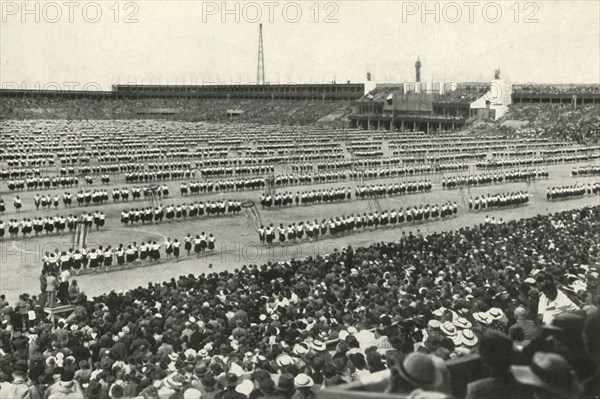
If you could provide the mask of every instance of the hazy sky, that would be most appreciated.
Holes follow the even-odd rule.
[[[52,3],[26,2],[1,0],[0,53],[0,79],[3,87],[23,86],[29,88],[54,82],[63,88],[76,84],[80,87],[94,84],[108,90],[113,83],[192,84],[207,82],[247,83],[256,81],[258,22],[263,22],[266,78],[271,82],[363,82],[368,70],[378,82],[412,81],[417,55],[422,60],[422,80],[451,81],[478,81],[491,79],[495,68],[501,69],[502,77],[512,82],[565,83],[600,82],[600,1],[541,1],[533,2],[499,1],[415,2],[407,1],[269,2],[135,1],[59,1]]]

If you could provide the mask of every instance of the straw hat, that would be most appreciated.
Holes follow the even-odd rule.
[[[294,384],[296,388],[307,388],[311,387],[315,384],[314,383],[313,379],[309,376],[303,373],[299,373],[294,379]]]
[[[478,342],[478,338],[471,329],[465,329],[460,332],[460,340],[462,345],[470,347],[475,346]]]

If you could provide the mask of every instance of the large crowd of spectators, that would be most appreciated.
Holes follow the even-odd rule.
[[[516,397],[557,398],[591,398],[598,394],[598,272],[600,224],[600,206],[495,224],[491,223],[423,236],[420,232],[400,235],[398,241],[378,243],[362,248],[347,247],[329,254],[262,265],[248,265],[234,271],[175,277],[169,281],[91,298],[78,292],[73,312],[53,326],[41,308],[43,297],[23,294],[13,306],[0,297],[1,330],[0,337],[0,398],[261,398],[314,398],[314,392],[390,369],[387,391],[415,398],[451,397],[451,376],[444,360],[479,352],[488,377],[468,383],[467,398]]]
[[[138,111],[147,108],[166,108],[178,110],[177,119],[196,121],[226,122],[233,119],[226,114],[226,109],[238,109],[245,112],[234,117],[235,122],[293,125],[303,125],[314,123],[318,119],[342,108],[349,108],[349,103],[337,101],[309,100],[278,101],[264,100],[209,99],[161,98],[123,99],[113,100],[81,99],[71,100],[56,98],[36,97],[38,98],[2,98],[4,115],[16,119],[42,118],[47,119],[80,119],[84,120],[111,119],[124,119],[139,118]]]
[[[573,141],[583,144],[592,144],[597,143],[600,138],[600,119],[599,104],[584,105],[578,106],[574,109],[572,104],[565,105],[553,104],[517,104],[512,106],[509,112],[504,118],[508,120],[522,120],[529,121],[528,125],[520,129],[533,130],[536,138],[547,138],[559,140],[563,140],[567,139]],[[519,138],[519,129],[509,129],[514,131]]]

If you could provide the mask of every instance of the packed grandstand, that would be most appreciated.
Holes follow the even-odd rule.
[[[0,97],[0,243],[3,252],[0,304],[0,398],[78,398],[208,399],[305,398],[596,398],[600,392],[599,337],[600,187],[598,180],[600,120],[599,104],[518,103],[484,128],[427,132],[411,129],[350,130],[347,115],[358,111],[352,99],[328,100],[149,98],[67,99],[28,95]],[[578,94],[575,87],[522,90],[534,94]],[[178,110],[173,113],[139,113],[141,109]],[[318,123],[331,114],[336,124]],[[593,88],[580,88],[582,94],[597,94]],[[227,108],[245,111],[232,117]]]

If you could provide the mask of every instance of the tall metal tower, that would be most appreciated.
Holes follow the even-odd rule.
[[[264,58],[263,42],[262,27],[262,22],[259,25],[259,35],[258,52],[258,56],[257,79],[257,84],[265,84]]]
[[[421,66],[420,58],[419,56],[415,64],[416,75],[415,78],[416,82],[420,82],[421,80],[420,72]]]

